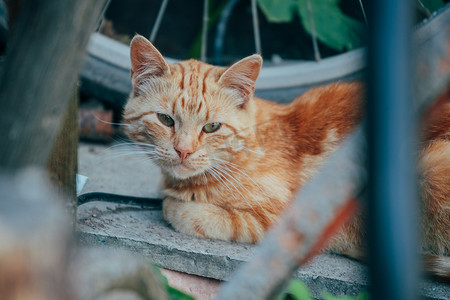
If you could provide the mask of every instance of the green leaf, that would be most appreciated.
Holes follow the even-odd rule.
[[[339,6],[339,0],[310,0],[311,6],[311,14],[314,24],[316,35],[319,40],[328,46],[339,51],[354,49],[361,46],[364,33],[364,27],[362,23],[345,15],[341,10]],[[299,13],[302,25],[311,36],[314,32],[311,28],[310,18],[307,5],[307,0],[258,0],[259,6],[266,17],[271,22],[292,22],[295,13]],[[438,2],[443,0],[426,0],[429,2]]]
[[[356,300],[369,300],[370,298],[370,296],[368,292],[361,292],[356,298]]]
[[[364,35],[364,28],[362,23],[343,14],[338,4],[339,0],[311,0],[311,12],[317,37],[320,41],[332,48],[339,51],[354,49],[362,45],[362,39]],[[298,12],[301,18],[301,22],[307,32],[312,35],[312,31],[307,6],[307,0],[298,0]]]
[[[164,276],[159,268],[153,264],[149,263],[149,265],[154,271],[157,276],[158,276],[161,283],[162,284],[166,287],[168,287],[169,286],[167,278]]]
[[[177,289],[170,286],[167,279],[162,273],[160,269],[156,266],[152,264],[149,264],[153,269],[159,278],[161,282],[161,284],[163,284],[167,291],[170,300],[196,300],[191,296],[189,295],[184,293]]]
[[[258,0],[259,6],[266,17],[270,22],[274,22],[278,23],[283,22],[291,22],[293,19],[297,4],[296,0]]]
[[[322,295],[325,300],[368,300],[370,299],[369,294],[368,292],[361,292],[356,298],[349,296],[334,296],[326,292],[323,292]]]
[[[296,280],[291,280],[289,285],[288,288],[287,293],[291,295],[295,300],[310,300],[314,299],[310,295],[308,287],[302,281]]]
[[[349,296],[340,296],[338,297],[330,294],[326,292],[323,292],[322,295],[325,300],[354,300],[354,298]]]
[[[434,12],[445,5],[445,2],[442,0],[421,0],[421,1],[426,8],[432,13]]]
[[[191,296],[186,294],[180,291],[179,290],[169,286],[167,290],[169,295],[169,299],[172,300],[196,300]]]

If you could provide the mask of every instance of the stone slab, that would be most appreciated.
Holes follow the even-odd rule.
[[[161,211],[154,211],[136,206],[122,205],[100,202],[91,202],[78,208],[78,226],[77,230],[79,242],[85,246],[110,247],[126,249],[143,255],[156,264],[164,268],[221,280],[227,280],[240,265],[252,258],[255,245],[198,238],[177,232],[164,221]],[[308,285],[313,296],[320,297],[322,292],[326,291],[335,295],[356,295],[360,292],[368,289],[368,280],[365,266],[355,261],[333,254],[324,254],[317,257],[311,262],[297,271],[295,277],[300,279]],[[431,299],[450,299],[450,286],[425,280],[422,284],[421,293]]]

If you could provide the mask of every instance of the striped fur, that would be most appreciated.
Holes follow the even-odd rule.
[[[124,111],[124,119],[129,136],[140,145],[161,168],[164,176],[163,191],[166,197],[163,204],[164,218],[178,231],[202,237],[253,243],[258,242],[269,227],[276,222],[282,210],[301,186],[313,176],[320,165],[350,131],[361,121],[363,88],[357,83],[332,84],[312,89],[287,105],[273,103],[253,96],[254,86],[263,61],[259,55],[252,55],[227,68],[213,66],[194,60],[190,60],[168,65],[161,54],[144,37],[136,36],[131,43],[131,52],[133,91]],[[450,144],[448,127],[436,125],[429,129],[433,137],[428,140],[422,154],[421,166],[426,179],[422,184],[424,192],[424,251],[440,257],[450,255],[450,200]],[[363,220],[358,216],[344,227],[333,241],[329,249],[358,258],[363,252]],[[210,122],[222,123],[220,129],[211,133],[202,132],[203,126]],[[174,121],[174,127],[164,125],[158,118],[157,114],[169,115]],[[182,149],[187,155],[181,157],[177,149]]]

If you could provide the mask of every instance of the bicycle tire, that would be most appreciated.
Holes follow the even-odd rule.
[[[337,81],[348,81],[361,79],[364,73],[366,49],[361,48],[324,59],[319,62],[311,61],[285,61],[282,65],[264,66],[256,83],[255,96],[283,103],[290,101],[311,87]],[[91,95],[107,103],[117,109],[121,109],[126,102],[131,90],[129,50],[128,46],[98,33],[94,33],[91,37],[87,50],[87,57],[80,75],[81,83],[81,91],[86,94]],[[430,36],[439,29],[442,19],[446,20],[450,10],[450,3],[437,12],[429,19],[423,21],[415,27],[415,38],[425,35]],[[166,58],[169,64],[178,60],[171,58]]]

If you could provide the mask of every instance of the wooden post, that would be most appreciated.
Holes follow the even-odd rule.
[[[0,220],[0,294],[1,299],[72,299],[70,278],[67,269],[71,237],[67,220],[57,203],[57,195],[50,192],[44,170],[71,99],[89,37],[96,25],[105,2],[104,0],[43,0],[39,1],[23,1],[10,39],[7,46],[6,59],[0,72],[0,135],[2,139],[0,150]],[[58,147],[54,154],[63,160],[73,166],[75,158],[73,154],[68,158],[64,158]],[[65,131],[60,142],[64,148]],[[76,146],[68,146],[72,151],[76,151]],[[75,179],[70,174],[67,181]],[[76,106],[75,99],[71,104]],[[76,134],[69,129],[71,135]],[[71,116],[76,115],[72,110]],[[57,167],[61,171],[64,167]]]
[[[2,136],[2,147],[0,147],[0,167],[14,169],[32,165],[44,167],[47,163],[52,148],[73,91],[89,38],[97,23],[105,3],[104,0],[99,1],[81,0],[77,1],[65,0],[43,0],[41,1],[24,1],[9,42],[5,60],[0,77],[0,110],[2,114],[0,121],[0,136]]]
[[[71,217],[73,225],[75,225],[75,218],[77,205],[76,198],[76,178],[78,158],[78,142],[79,138],[78,131],[78,92],[76,89],[71,100],[63,121],[62,126],[58,135],[49,160],[47,166],[51,180],[52,180],[56,188],[59,200],[62,200],[65,205],[65,210]]]

